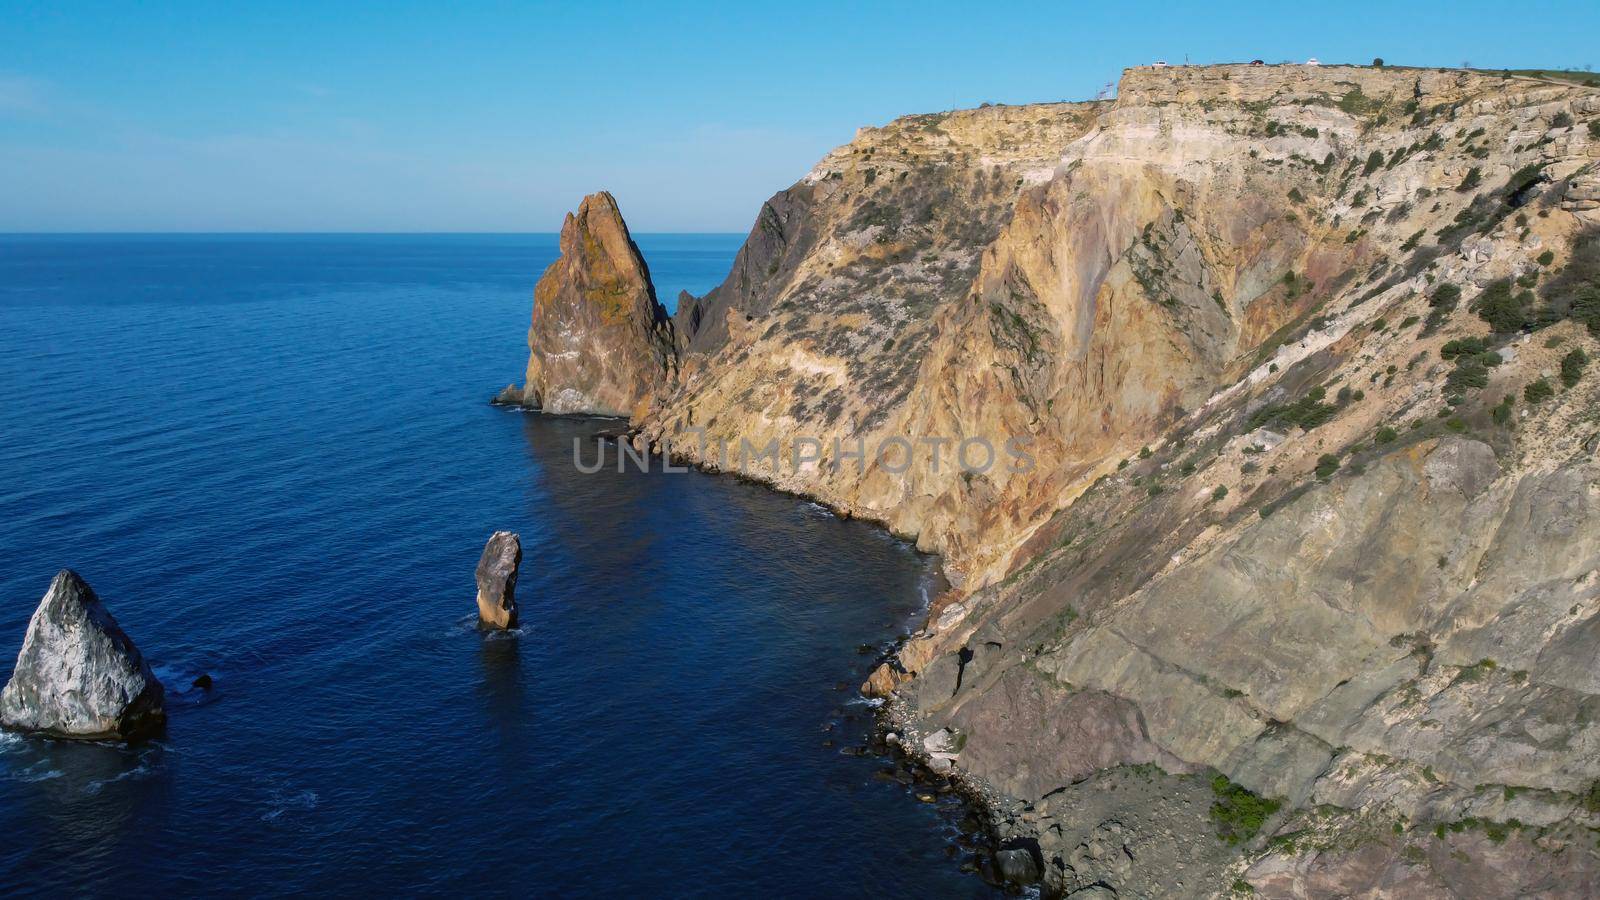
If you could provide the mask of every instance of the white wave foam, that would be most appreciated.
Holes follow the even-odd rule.
[[[270,809],[261,815],[261,821],[274,822],[281,818],[285,813],[296,810],[302,810],[307,811],[315,809],[320,803],[320,797],[315,791],[305,790],[290,795],[286,795],[279,791],[274,791],[269,801]]]
[[[132,769],[120,773],[110,778],[91,781],[83,787],[86,794],[97,795],[106,785],[127,780],[138,780],[153,774],[155,770],[149,763],[141,761],[141,763]]]
[[[7,775],[8,780],[26,783],[35,783],[61,777],[65,774],[59,770],[49,768],[48,760],[41,760]]]

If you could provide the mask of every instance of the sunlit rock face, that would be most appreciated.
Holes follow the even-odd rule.
[[[575,214],[567,215],[560,236],[561,257],[545,271],[537,284],[528,341],[530,352],[522,398],[524,404],[554,414],[583,414],[631,417],[642,415],[653,398],[664,391],[676,369],[676,358],[671,320],[656,299],[647,266],[631,238],[613,196],[602,191],[584,198]]]

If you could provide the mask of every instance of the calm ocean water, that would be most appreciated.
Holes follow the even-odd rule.
[[[169,686],[170,726],[162,740],[134,749],[0,738],[0,890],[16,894],[464,892],[509,895],[983,895],[987,890],[946,855],[953,813],[875,775],[883,763],[822,746],[860,743],[869,725],[853,691],[872,661],[857,646],[892,639],[924,603],[929,562],[866,524],[837,521],[806,502],[713,475],[581,475],[570,466],[571,439],[598,426],[490,408],[486,398],[521,372],[533,281],[557,252],[551,236],[4,237],[0,244],[0,671],[8,675],[32,610],[58,568],[76,567],[96,589]],[[522,635],[488,640],[473,630],[473,569],[485,538],[500,527],[523,535]],[[727,273],[739,236],[639,236],[663,299],[707,289]],[[216,679],[210,696],[185,688],[201,671]]]

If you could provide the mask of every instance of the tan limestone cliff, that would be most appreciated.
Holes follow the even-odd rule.
[[[947,763],[993,798],[1001,833],[1038,843],[1048,891],[1216,897],[1245,885],[1265,895],[1592,896],[1600,878],[1600,686],[1592,674],[1600,647],[1600,366],[1600,345],[1600,91],[1582,82],[1460,71],[1332,66],[1212,66],[1129,69],[1114,102],[1011,106],[911,117],[862,133],[764,205],[727,281],[704,297],[681,300],[676,340],[683,368],[636,421],[640,441],[714,468],[736,469],[888,526],[943,554],[955,589],[936,601],[927,622],[868,683],[912,734],[956,728],[964,743]],[[1021,441],[1033,466],[951,464],[963,440]],[[911,466],[871,452],[898,439],[918,450]]]

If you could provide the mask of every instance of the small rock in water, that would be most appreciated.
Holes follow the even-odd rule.
[[[203,673],[193,680],[192,687],[203,690],[210,690],[213,685],[213,678],[208,674]]]
[[[491,536],[484,549],[476,569],[477,602],[481,627],[491,629],[511,629],[517,626],[517,608],[515,598],[515,589],[522,555],[519,536],[508,531],[497,531]]]
[[[54,579],[32,617],[12,677],[0,694],[0,723],[9,728],[71,739],[130,739],[154,731],[164,723],[164,689],[136,647],[101,603],[92,588],[72,570],[62,570]]]
[[[524,393],[523,389],[514,384],[509,384],[490,401],[494,405],[500,405],[521,406],[524,401]]]

